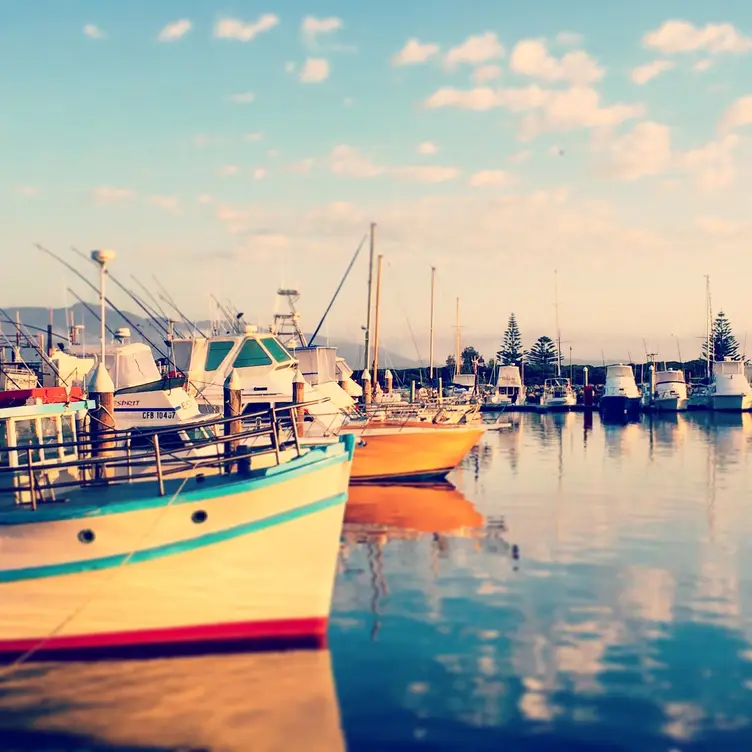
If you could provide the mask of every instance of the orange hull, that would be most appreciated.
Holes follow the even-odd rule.
[[[460,425],[444,426],[425,424],[391,426],[379,423],[377,427],[357,428],[344,428],[349,432],[355,433],[358,439],[354,455],[350,482],[384,480],[422,480],[443,478],[460,463],[485,432],[485,427]]]

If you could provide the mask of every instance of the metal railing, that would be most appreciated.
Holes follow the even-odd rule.
[[[165,478],[206,469],[216,469],[217,473],[231,473],[235,467],[239,473],[250,471],[252,458],[274,454],[274,464],[280,464],[283,452],[294,449],[298,457],[302,453],[298,426],[306,407],[319,401],[311,401],[270,407],[260,412],[228,417],[218,417],[145,429],[109,430],[95,436],[89,433],[80,434],[75,441],[0,446],[0,454],[16,455],[18,463],[0,465],[0,481],[10,475],[13,486],[0,489],[0,493],[15,492],[17,504],[30,504],[34,510],[39,504],[65,500],[57,497],[61,490],[86,486],[128,483],[156,479],[159,495],[165,495]],[[73,449],[68,457],[34,460],[35,452],[57,451],[61,449]],[[179,445],[165,447],[168,437],[181,439]],[[199,429],[207,429],[201,438],[191,438]],[[241,424],[241,430],[232,432],[230,424]],[[134,448],[134,439],[138,439],[142,446]],[[24,493],[29,500],[21,500]]]

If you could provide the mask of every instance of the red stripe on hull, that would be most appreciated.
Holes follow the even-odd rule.
[[[0,661],[12,659],[33,650],[30,660],[48,659],[123,658],[135,658],[247,650],[274,650],[296,648],[326,648],[327,617],[316,618],[247,622],[107,633],[13,640],[0,640]]]

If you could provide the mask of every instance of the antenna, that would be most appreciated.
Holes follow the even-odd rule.
[[[558,283],[558,270],[555,268],[554,273],[555,303],[554,301],[555,311],[555,322],[557,337],[557,377],[561,377],[561,343],[559,321]]]

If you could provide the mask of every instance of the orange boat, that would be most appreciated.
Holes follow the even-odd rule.
[[[341,431],[355,434],[358,440],[354,455],[350,483],[357,482],[408,480],[415,481],[444,479],[451,470],[457,467],[467,454],[478,442],[487,428],[483,426],[470,424],[451,425],[417,422],[407,422],[396,425],[385,422],[360,426],[356,424],[346,425]]]
[[[346,532],[355,532],[363,527],[363,533],[387,529],[392,530],[392,537],[412,537],[409,532],[464,535],[483,527],[485,520],[470,501],[452,484],[444,482],[436,484],[410,485],[362,485],[350,489],[345,514]]]

